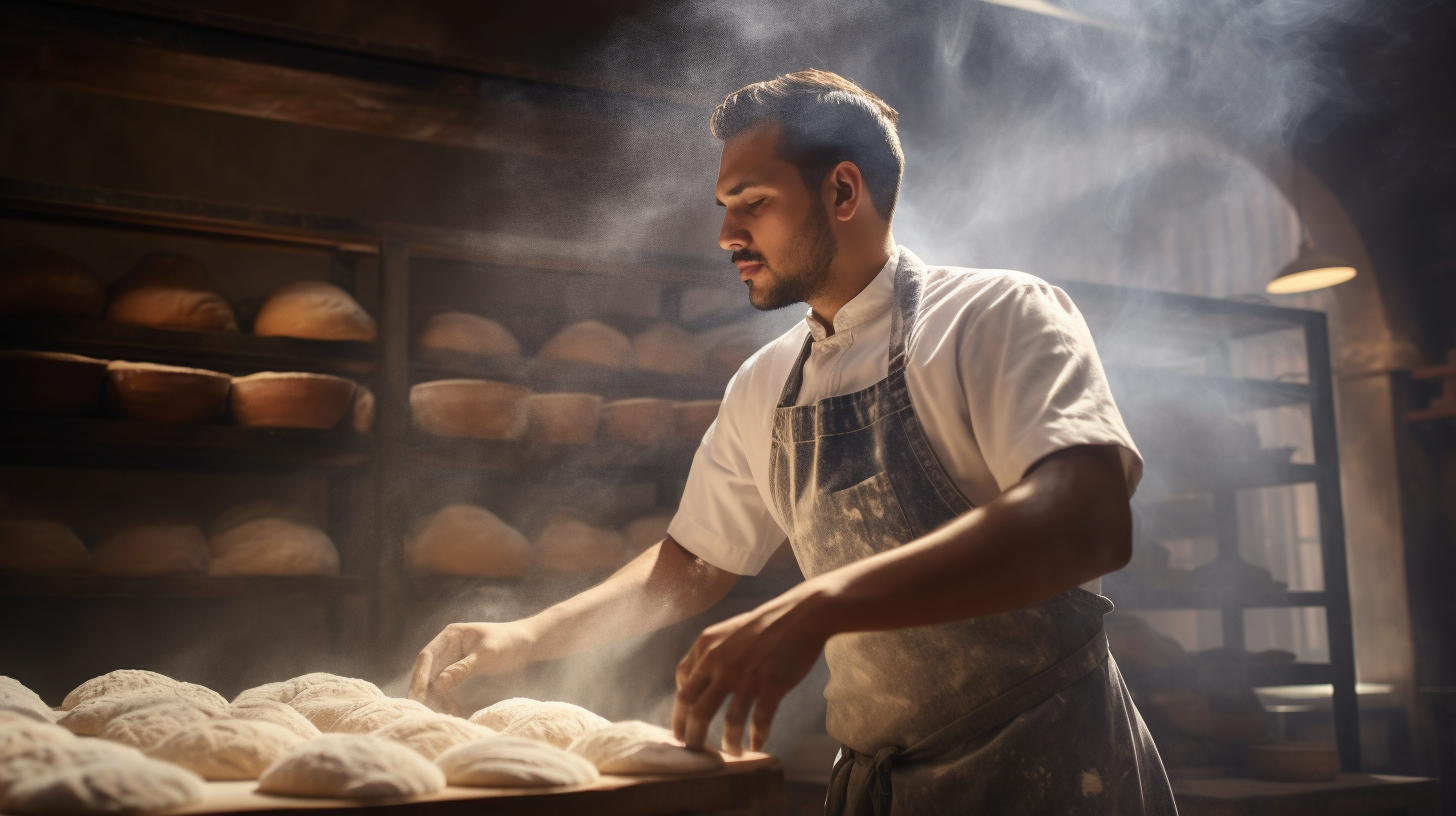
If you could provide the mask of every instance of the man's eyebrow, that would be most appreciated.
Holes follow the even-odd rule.
[[[752,180],[746,180],[740,182],[725,193],[725,197],[732,197],[738,195],[748,188],[762,186],[762,183]],[[722,200],[715,198],[715,202],[720,206],[725,206]]]

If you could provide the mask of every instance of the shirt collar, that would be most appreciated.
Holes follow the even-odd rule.
[[[895,251],[868,285],[838,311],[833,321],[836,335],[852,329],[884,312],[894,299],[894,274],[897,264],[899,253]],[[805,319],[814,342],[823,341],[828,335],[822,324],[814,318],[812,307],[806,313]]]

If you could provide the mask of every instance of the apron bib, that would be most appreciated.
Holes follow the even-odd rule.
[[[826,810],[832,814],[990,813],[997,814],[1170,814],[1176,812],[1161,761],[1107,650],[1101,619],[1113,606],[1107,599],[1079,588],[1023,609],[940,625],[834,636],[824,648],[829,669],[827,729],[844,746],[834,768]],[[808,338],[783,388],[775,413],[770,469],[771,494],[804,576],[811,577],[909,542],[973,509],[939,463],[915,414],[905,378],[906,336],[916,324],[924,269],[915,255],[901,248],[895,272],[887,378],[866,389],[796,407],[813,338]]]

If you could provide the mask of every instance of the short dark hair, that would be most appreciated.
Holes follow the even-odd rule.
[[[896,205],[904,162],[903,154],[896,128],[898,113],[877,96],[836,73],[810,68],[746,86],[727,96],[711,115],[712,134],[723,142],[769,120],[781,124],[782,134],[777,149],[778,155],[798,168],[806,186],[816,192],[826,174],[844,160],[858,166],[877,212],[888,221]]]

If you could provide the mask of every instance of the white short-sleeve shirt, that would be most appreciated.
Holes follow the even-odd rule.
[[[1065,292],[1033,276],[1015,271],[933,267],[927,269],[919,316],[908,337],[906,377],[911,399],[931,446],[948,475],[974,505],[985,504],[1022,479],[1030,467],[1052,452],[1078,445],[1119,445],[1130,496],[1142,474],[1142,461],[1115,404],[1091,336],[1082,316]],[[783,386],[808,334],[814,338],[798,400],[800,406],[867,388],[888,376],[887,350],[896,258],[894,254],[871,283],[836,314],[832,337],[811,315],[751,357],[728,384],[720,413],[698,446],[680,505],[668,533],[689,552],[722,569],[743,575],[756,574],[786,538],[772,500],[768,475],[774,411]]]

